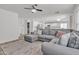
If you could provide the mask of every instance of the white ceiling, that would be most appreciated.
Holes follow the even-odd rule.
[[[57,11],[60,11],[62,13],[68,13],[72,12],[74,5],[72,4],[38,4],[37,8],[43,9],[44,11],[43,12],[49,13],[53,13]],[[30,8],[32,4],[0,4],[0,8],[1,8],[12,11],[19,13],[28,13],[26,12],[30,13],[30,10],[24,10],[24,6],[25,7],[29,8],[28,7]]]
[[[18,13],[20,15],[18,16],[29,17],[33,17],[31,18],[36,17],[41,17],[53,15],[56,14],[54,13],[58,11],[62,14],[67,14],[72,12],[74,7],[74,5],[72,4],[38,4],[37,8],[42,9],[43,9],[43,12],[41,12],[31,13],[31,10],[27,10],[23,9],[26,8],[24,7],[31,8],[32,4],[0,4],[0,8],[14,12]]]

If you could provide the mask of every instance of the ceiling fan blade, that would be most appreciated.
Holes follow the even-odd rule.
[[[37,6],[37,4],[33,4],[36,6]]]
[[[39,11],[43,11],[44,10],[38,9],[35,10]]]
[[[31,8],[25,8],[23,9],[28,9],[33,10],[33,9],[37,11],[42,11],[40,12],[44,11],[42,9],[38,9],[35,7],[39,5],[35,4],[31,6],[33,7]]]
[[[37,8],[34,7],[38,5],[36,4],[32,5],[32,8],[35,9]]]
[[[32,8],[23,8],[26,9],[34,9]]]
[[[36,9],[33,4],[32,7],[34,9]]]

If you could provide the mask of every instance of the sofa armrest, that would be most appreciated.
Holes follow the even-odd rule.
[[[57,37],[53,38],[50,42],[52,43],[59,44],[59,38],[55,38]]]
[[[43,53],[43,54],[48,55],[79,55],[79,50],[77,49],[67,47],[59,45],[52,43],[50,43],[44,42],[42,45],[41,49]]]

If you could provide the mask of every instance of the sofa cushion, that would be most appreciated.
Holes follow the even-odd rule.
[[[60,36],[61,38],[63,34],[64,36],[64,32],[62,31],[58,31],[58,34],[57,32],[56,37],[60,38]]]
[[[38,35],[39,38],[45,38],[46,35]]]
[[[42,32],[43,35],[49,35],[50,34],[50,30],[46,29],[43,29]]]
[[[77,37],[75,46],[74,47],[74,48],[79,49],[79,36],[75,33],[73,34]]]
[[[77,38],[76,43],[74,47],[74,48],[79,49],[79,38]]]
[[[38,35],[38,38],[42,39],[40,38],[47,39],[51,39],[55,38],[55,36],[49,35]]]
[[[52,30],[50,30],[50,35],[56,36],[55,35],[56,31]]]
[[[69,33],[62,35],[62,36],[60,40],[60,45],[67,46],[70,35],[70,33]]]
[[[66,46],[73,48],[74,48],[74,45],[75,47],[77,37],[72,33],[71,32],[70,37],[68,43],[68,45]]]
[[[55,38],[55,36],[49,35],[38,35],[38,40],[45,41],[43,42],[48,42]]]
[[[45,38],[48,39],[52,39],[56,37],[52,35],[51,35],[46,35]]]

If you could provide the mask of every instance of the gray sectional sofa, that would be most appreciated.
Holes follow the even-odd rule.
[[[44,42],[50,42],[53,38],[54,40],[55,36],[47,35],[25,35],[24,38],[24,40],[30,42],[31,43],[38,40]]]
[[[71,31],[68,29],[48,29],[50,30],[46,29],[42,29],[42,34],[40,35],[38,35],[38,40],[40,40],[44,42],[49,42],[53,39],[57,37],[55,35],[56,31],[60,31],[65,33],[69,33]]]
[[[38,35],[38,40],[45,42],[50,42],[51,40],[55,38],[55,36],[51,35]]]
[[[56,37],[55,36],[56,31],[64,31],[62,32],[67,33],[71,31],[68,29],[42,29],[42,34],[33,35],[35,34],[31,35],[25,35],[24,38],[25,40],[32,43],[32,41],[39,40],[45,42],[49,42]],[[36,35],[37,39],[32,39],[32,37],[35,37]]]
[[[44,55],[79,55],[79,49],[76,49],[64,46],[57,44],[56,44],[51,41],[52,39],[56,39],[58,37],[55,37],[55,32],[58,31],[63,31],[65,33],[69,33],[71,31],[68,29],[53,29],[49,30],[43,29],[42,32],[42,34],[38,35],[30,35],[32,36],[28,35],[27,35],[24,37],[26,41],[28,41],[32,43],[32,41],[39,40],[43,41],[44,42],[41,47],[41,49]],[[74,32],[79,35],[79,32],[77,31]]]
[[[63,42],[62,40],[64,39],[59,39],[59,42],[56,43],[54,43],[54,40],[51,41],[51,42],[44,42],[41,47],[41,49],[44,55],[79,55],[79,32],[78,31],[74,31],[73,33],[76,33],[78,36],[76,36],[74,35],[74,36],[71,36],[72,34],[69,36],[69,39],[65,39],[65,40],[69,40],[67,41],[67,45],[66,46],[61,44],[61,40]],[[68,36],[65,36],[66,34],[63,36],[68,37]],[[66,41],[64,41],[64,44]],[[60,43],[59,43],[60,42]]]

